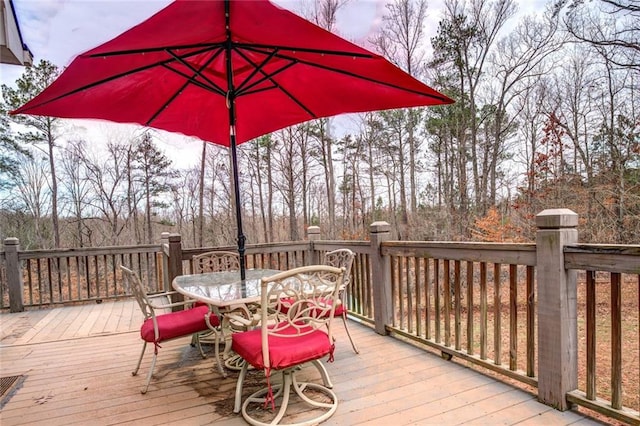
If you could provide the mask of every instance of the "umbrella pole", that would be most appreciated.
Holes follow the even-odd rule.
[[[235,207],[237,226],[237,237],[239,258],[240,266],[241,280],[244,281],[246,276],[245,269],[245,244],[246,238],[243,232],[242,219],[240,201],[238,165],[235,132],[235,125],[232,123],[230,130],[230,144],[232,160]],[[230,111],[230,117],[235,115],[234,107],[231,106]],[[235,120],[230,122],[235,123]]]
[[[225,45],[227,80],[227,106],[229,110],[230,141],[230,145],[232,160],[232,168],[234,188],[236,218],[237,224],[237,240],[239,257],[241,280],[245,281],[246,276],[245,257],[245,236],[243,232],[240,197],[236,137],[235,89],[233,80],[232,53],[232,46],[230,22],[230,1],[226,0],[224,4],[225,9],[226,33],[226,41]]]

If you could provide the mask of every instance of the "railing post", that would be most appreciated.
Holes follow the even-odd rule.
[[[168,267],[169,255],[169,232],[162,232],[161,235],[160,247],[161,249],[161,263],[159,266],[161,270],[161,275],[163,283],[163,288],[167,291],[171,286],[171,282],[169,279]]]
[[[168,274],[168,278],[167,282],[168,290],[172,290],[171,284],[175,277],[183,274],[182,263],[182,257],[181,234],[170,234],[168,237],[168,262],[167,268]],[[183,301],[184,299],[181,294],[177,296],[175,301]]]
[[[536,216],[537,232],[536,240],[537,250],[538,320],[538,398],[541,402],[563,411],[571,407],[565,396],[567,392],[575,390],[577,386],[577,294],[576,271],[564,269],[564,246],[577,243],[578,237],[577,227],[578,223],[578,215],[569,209],[552,209],[543,211]]]
[[[321,235],[320,234],[320,226],[309,226],[307,229],[307,237],[309,241],[309,264],[312,265],[319,264],[319,258],[318,253],[315,249],[314,242],[320,239]]]
[[[390,260],[388,256],[383,256],[381,250],[381,243],[389,240],[391,235],[389,222],[379,221],[370,224],[371,261],[372,283],[374,310],[375,329],[378,334],[387,335],[386,325],[392,323],[392,298],[390,268]]]
[[[4,247],[6,274],[8,285],[10,311],[11,313],[24,311],[24,289],[22,273],[18,256],[18,251],[20,250],[19,241],[17,238],[11,237],[5,239],[3,243]]]

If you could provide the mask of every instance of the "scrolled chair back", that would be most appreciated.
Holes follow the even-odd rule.
[[[349,249],[338,249],[324,253],[323,265],[331,266],[339,268],[345,268],[345,273],[342,287],[347,287],[350,281],[351,270],[355,255],[353,251]]]
[[[154,316],[154,311],[151,306],[146,292],[144,288],[143,284],[137,274],[130,269],[122,265],[120,265],[124,280],[126,290],[131,292],[139,306],[146,320]]]
[[[314,265],[294,269],[280,273],[262,280],[261,287],[262,324],[269,324],[268,328],[262,326],[263,334],[268,335],[289,338],[299,337],[311,333],[321,327],[329,325],[336,305],[334,301],[338,298],[338,292],[343,282],[345,270],[325,265]],[[329,326],[329,336],[332,331]]]
[[[215,251],[211,252],[208,252],[192,257],[194,272],[197,274],[202,273],[213,272],[234,271],[240,269],[240,262],[238,253],[226,251]]]

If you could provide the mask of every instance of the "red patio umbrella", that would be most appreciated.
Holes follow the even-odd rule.
[[[205,141],[231,147],[241,273],[244,280],[244,244],[239,197],[236,145],[288,126],[314,119],[344,113],[453,103],[453,101],[412,77],[383,58],[341,38],[266,0],[219,0],[209,1],[177,0],[148,19],[111,40],[76,57],[60,76],[40,94],[13,113],[72,118],[88,118],[138,124],[196,137]]]

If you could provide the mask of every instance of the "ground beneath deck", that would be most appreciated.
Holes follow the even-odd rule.
[[[16,378],[1,398],[0,422],[3,426],[22,425],[106,425],[125,424],[148,425],[205,425],[209,424],[244,425],[242,417],[232,412],[233,396],[237,374],[231,371],[226,378],[219,376],[212,356],[202,359],[186,338],[165,343],[160,350],[155,374],[146,396],[140,393],[152,356],[149,347],[138,376],[131,375],[142,346],[137,330],[143,318],[131,300],[0,315],[0,369],[2,378]],[[326,364],[339,400],[338,410],[324,425],[410,425],[445,424],[594,425],[600,423],[576,411],[560,412],[537,402],[534,395],[459,364],[443,360],[437,355],[392,338],[378,335],[369,327],[350,321],[350,327],[361,353],[353,353],[341,321],[334,323],[337,336],[335,362]],[[261,372],[250,373],[245,395],[262,386],[264,377]],[[311,380],[320,380],[316,368],[306,368],[305,373]],[[210,345],[207,353],[214,354]]]

